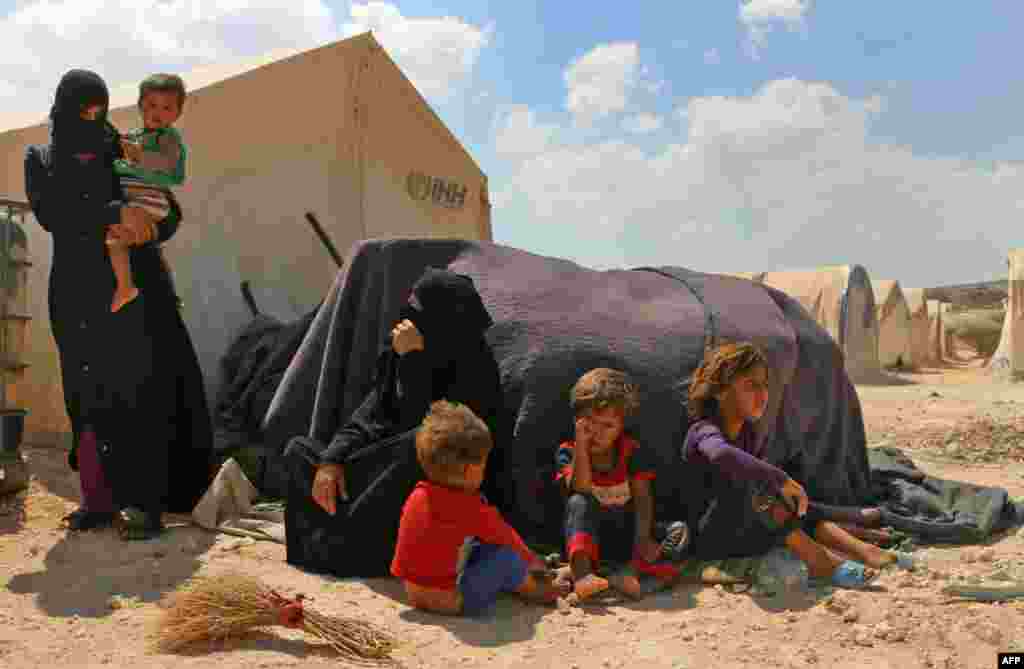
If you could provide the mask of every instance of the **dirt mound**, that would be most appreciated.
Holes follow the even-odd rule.
[[[1024,463],[1024,416],[1009,417],[998,419],[987,416],[973,417],[965,424],[948,429],[921,428],[925,436],[916,439],[915,447],[937,451],[950,458],[972,463]]]

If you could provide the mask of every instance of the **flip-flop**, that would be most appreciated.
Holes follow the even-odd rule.
[[[912,555],[906,552],[894,551],[890,551],[896,556],[897,560],[889,564],[884,567],[889,569],[898,568],[907,571],[915,571],[919,561]]]
[[[164,528],[159,514],[145,512],[135,508],[126,508],[117,515],[117,525],[120,538],[125,541],[146,541],[157,537],[163,532]]]
[[[662,556],[673,562],[680,562],[686,559],[686,550],[689,546],[690,542],[690,533],[687,523],[681,521],[677,521],[670,524],[667,528],[666,537],[662,542],[660,546]]]
[[[875,569],[873,574],[869,575],[866,572],[866,567],[861,563],[850,560],[841,563],[835,570],[829,580],[831,586],[840,588],[858,590],[863,589],[870,585],[878,576],[878,571]]]

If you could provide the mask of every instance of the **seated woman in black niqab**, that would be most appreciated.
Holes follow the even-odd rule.
[[[504,435],[503,405],[498,366],[483,334],[493,323],[470,277],[429,267],[417,282],[390,335],[391,345],[378,359],[376,385],[325,447],[305,437],[293,439],[289,447],[292,479],[286,514],[289,563],[316,571],[327,571],[340,576],[386,576],[396,541],[401,508],[412,489],[424,476],[415,456],[414,436],[432,401],[443,399],[466,404],[490,426],[495,442],[482,490],[490,502],[501,507],[504,498],[501,480]],[[303,451],[305,458],[293,457]]]

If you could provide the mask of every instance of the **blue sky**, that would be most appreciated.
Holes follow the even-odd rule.
[[[907,287],[986,279],[1001,274],[1007,248],[1024,245],[1024,135],[1019,118],[1024,102],[1024,52],[1019,34],[1024,6],[1010,0],[972,3],[823,2],[816,0],[600,3],[478,0],[366,2],[331,0],[234,0],[228,5],[207,0],[75,0],[71,3],[0,0],[0,36],[8,65],[0,65],[0,91],[27,108],[46,109],[39,83],[52,80],[74,62],[95,60],[112,84],[131,82],[154,64],[177,70],[289,46],[310,47],[369,26],[491,178],[495,240],[541,253],[564,256],[594,267],[675,264],[708,271],[772,270],[835,263],[863,263],[874,278],[897,278]],[[204,48],[188,53],[167,50],[138,27],[162,11],[171,41],[201,34]],[[103,42],[135,50],[134,65],[104,54]],[[74,44],[58,26],[70,14],[82,38]]]

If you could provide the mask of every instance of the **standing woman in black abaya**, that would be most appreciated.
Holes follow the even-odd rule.
[[[124,539],[149,539],[163,530],[161,516],[164,511],[189,511],[209,483],[212,433],[197,357],[177,308],[177,299],[158,245],[175,233],[181,209],[172,201],[173,221],[156,226],[121,215],[122,194],[111,165],[121,154],[119,135],[107,120],[109,97],[105,82],[92,71],[72,70],[61,79],[50,114],[51,143],[27,148],[25,163],[26,192],[37,222],[53,236],[53,254],[49,285],[50,322],[59,353],[65,401],[74,437],[69,464],[80,473],[83,506],[65,519],[70,530],[84,531],[116,523]],[[141,297],[112,314],[110,306],[115,284],[105,240],[110,234],[130,246],[132,271]]]

